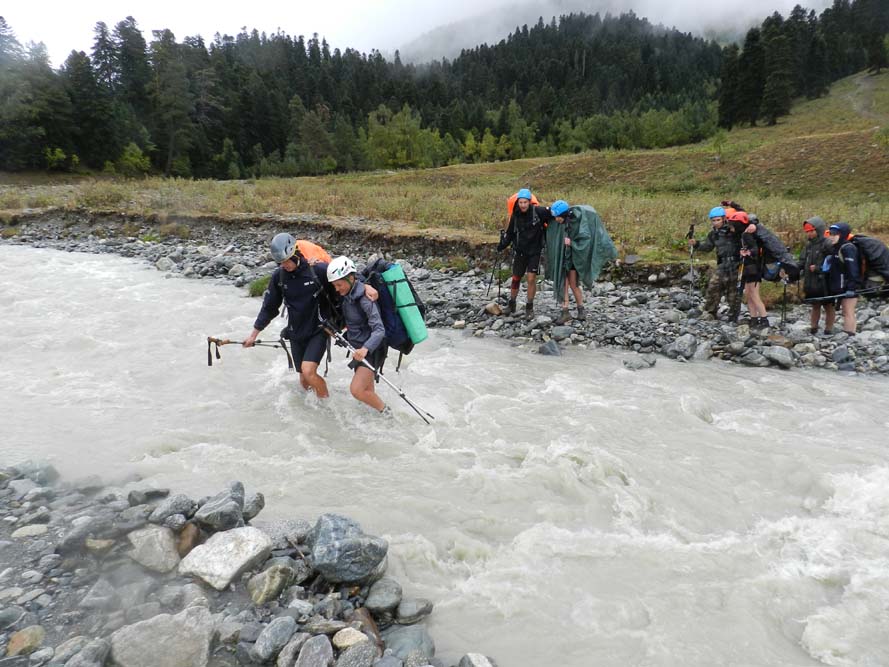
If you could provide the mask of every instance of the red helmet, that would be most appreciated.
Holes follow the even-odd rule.
[[[747,213],[743,211],[735,211],[728,215],[728,220],[731,222],[737,222],[742,223],[745,225],[749,224],[749,218]]]

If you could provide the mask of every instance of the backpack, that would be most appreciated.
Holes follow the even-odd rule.
[[[396,373],[400,368],[402,357],[411,353],[416,344],[411,338],[402,316],[401,309],[397,306],[393,292],[398,289],[405,289],[400,285],[394,285],[392,281],[387,281],[382,274],[397,265],[380,258],[362,271],[362,276],[365,283],[369,284],[379,292],[378,306],[385,330],[387,343],[389,347],[399,352],[399,358],[396,369]],[[417,308],[421,318],[425,323],[426,308],[410,281],[405,277],[402,282],[408,287],[412,295],[411,304]]]
[[[862,280],[866,280],[869,273],[881,276],[883,280],[889,283],[889,248],[877,238],[860,235],[854,235],[849,238],[858,250],[861,261],[861,274]]]
[[[295,242],[300,255],[304,258],[311,264],[318,262],[330,263],[332,259],[330,255],[324,248],[319,245],[306,240],[299,239]]]

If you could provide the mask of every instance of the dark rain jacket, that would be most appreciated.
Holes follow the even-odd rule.
[[[860,267],[861,261],[859,250],[852,241],[847,239],[838,243],[834,246],[834,254],[828,258],[828,278],[830,294],[837,295],[847,292],[860,290],[863,286]]]
[[[716,250],[717,262],[717,271],[722,274],[733,274],[737,272],[740,256],[741,241],[739,235],[734,232],[728,224],[724,224],[720,229],[711,229],[704,241],[696,241],[694,248],[698,251],[705,252]]]
[[[523,215],[516,204],[504,237],[504,242],[500,244],[499,251],[512,245],[516,253],[530,257],[540,254],[543,248],[546,225],[553,220],[553,216],[547,208],[539,206],[529,206],[528,211]]]
[[[369,352],[373,352],[383,344],[385,337],[385,328],[377,305],[365,295],[365,284],[356,279],[350,291],[341,301],[342,313],[347,328],[346,338],[353,347],[358,348],[365,347]]]
[[[305,340],[318,332],[320,327],[320,316],[330,317],[329,303],[324,291],[328,283],[326,275],[327,263],[319,262],[311,266],[305,261],[301,261],[295,271],[289,272],[279,266],[273,273],[259,313],[254,323],[254,328],[261,331],[278,315],[282,302],[287,310],[288,318],[289,338],[296,340]]]
[[[799,262],[803,277],[803,288],[806,298],[822,297],[827,295],[827,277],[822,268],[825,258],[833,252],[833,246],[825,235],[827,223],[817,215],[804,221],[815,228],[816,235],[814,239],[809,240],[802,249],[799,256]],[[814,270],[809,269],[814,265]]]

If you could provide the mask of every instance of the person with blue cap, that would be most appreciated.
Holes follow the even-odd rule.
[[[830,293],[836,295],[840,306],[843,320],[843,331],[850,336],[856,335],[857,323],[855,310],[858,299],[858,292],[863,286],[861,268],[861,259],[859,251],[852,239],[851,227],[848,223],[840,222],[829,226],[829,240],[833,247],[833,251],[824,262],[828,272],[828,282]]]
[[[741,239],[726,222],[726,211],[721,205],[710,209],[709,217],[712,228],[705,239],[700,242],[691,237],[688,242],[690,247],[702,252],[716,251],[717,267],[711,275],[705,293],[704,314],[701,319],[716,319],[720,301],[724,295],[729,309],[728,316],[729,322],[736,322],[739,316],[741,307],[741,297],[737,287],[737,275],[740,262]]]
[[[548,208],[532,205],[532,195],[530,189],[524,187],[518,191],[516,203],[506,230],[502,231],[498,251],[502,251],[511,245],[513,249],[512,278],[506,315],[516,312],[516,301],[521,282],[522,275],[526,275],[527,295],[525,314],[529,320],[533,314],[539,268],[546,226],[553,218]]]

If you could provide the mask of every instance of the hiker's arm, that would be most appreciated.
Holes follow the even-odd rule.
[[[365,294],[373,303],[379,299],[379,292],[375,288],[370,285],[365,283]]]
[[[278,268],[272,275],[263,297],[263,302],[253,326],[257,333],[263,330],[274,318],[278,316],[283,299],[283,294],[278,284],[279,278],[279,272],[284,269]],[[257,336],[253,336],[254,341]]]
[[[364,344],[363,347],[372,352],[378,348],[385,338],[385,329],[379,311],[378,306],[366,298],[361,298],[359,301],[360,306],[365,314],[369,325],[371,329],[371,335]]]

